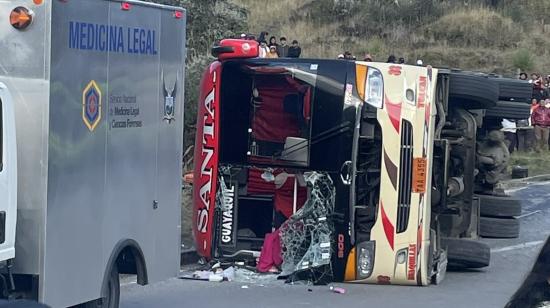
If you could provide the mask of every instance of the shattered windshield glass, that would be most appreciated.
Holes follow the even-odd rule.
[[[313,172],[304,174],[311,190],[309,197],[304,206],[285,222],[280,229],[283,252],[282,276],[290,276],[289,281],[308,279],[315,284],[329,282],[332,276],[331,259],[331,239],[335,230],[330,218],[334,211],[335,197],[335,189],[332,180],[327,174]]]

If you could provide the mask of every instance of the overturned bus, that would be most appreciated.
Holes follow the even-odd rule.
[[[490,252],[488,247],[477,240],[483,227],[483,204],[490,212],[496,203],[503,204],[499,214],[487,215],[493,224],[499,219],[510,225],[520,207],[519,201],[505,195],[495,187],[509,155],[499,133],[501,117],[494,109],[500,102],[511,103],[517,118],[529,111],[528,85],[495,76],[427,67],[357,61],[306,59],[259,59],[257,42],[246,40],[224,40],[212,50],[218,59],[207,68],[202,80],[197,122],[194,180],[194,231],[197,252],[207,260],[248,260],[253,263],[258,258],[267,235],[277,232],[282,246],[282,273],[309,279],[387,284],[426,285],[443,280],[448,262],[458,266],[477,268],[489,266]],[[511,91],[513,97],[501,97],[501,89]],[[505,234],[499,237],[514,237],[518,234]]]

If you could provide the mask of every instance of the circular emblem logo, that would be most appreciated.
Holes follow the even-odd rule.
[[[249,43],[246,43],[242,44],[242,49],[244,53],[248,53],[250,51],[251,47]]]

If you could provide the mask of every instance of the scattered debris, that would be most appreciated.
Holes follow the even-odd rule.
[[[244,283],[262,284],[264,285],[273,283],[277,281],[277,274],[260,273],[253,271],[241,268],[236,268],[235,270],[234,281]]]
[[[224,270],[223,271],[223,277],[228,281],[234,281],[235,279],[235,271],[234,267],[229,267]]]
[[[208,280],[212,282],[221,282],[225,279],[224,278],[223,276],[218,274],[210,273]]]
[[[241,286],[242,289],[246,289],[250,288],[246,285]]]
[[[210,271],[195,271],[192,276],[195,278],[204,280],[208,280],[211,273]]]
[[[331,286],[329,288],[332,292],[340,294],[345,294],[346,292],[346,290],[344,288]]]

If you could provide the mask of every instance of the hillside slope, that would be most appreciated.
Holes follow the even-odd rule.
[[[231,0],[248,10],[249,32],[256,33],[266,30],[272,34],[286,36],[289,40],[296,39],[302,44],[304,56],[311,57],[333,58],[347,49],[361,59],[366,52],[372,53],[377,61],[385,61],[390,53],[405,58],[410,64],[421,58],[427,63],[439,66],[486,71],[513,76],[520,69],[530,72],[550,73],[550,1],[532,0],[469,0],[456,1],[434,0],[282,0],[268,2],[257,0]]]

